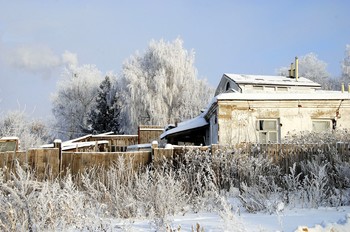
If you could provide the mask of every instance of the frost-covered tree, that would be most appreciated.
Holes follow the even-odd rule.
[[[319,59],[318,58],[316,54],[312,53],[309,53],[299,58],[299,76],[301,76],[309,79],[317,83],[321,84],[322,88],[325,89],[330,89],[332,88],[330,76],[329,72],[327,70],[327,63]],[[288,71],[291,67],[283,67],[278,69],[278,74],[279,74],[287,76],[288,75]]]
[[[59,137],[63,139],[71,139],[83,135],[88,127],[88,114],[94,106],[99,86],[103,78],[101,72],[93,65],[84,65],[79,67],[71,66],[65,69],[62,75],[62,79],[58,83],[56,92],[52,97],[52,102],[53,106],[52,110],[56,120],[56,126]]]
[[[152,40],[144,54],[137,53],[129,58],[124,64],[122,70],[123,99],[126,105],[123,113],[126,120],[129,131],[134,131],[138,125],[143,124],[164,125],[191,118],[199,114],[200,110],[207,104],[209,99],[212,95],[212,90],[205,80],[199,80],[197,77],[197,71],[194,65],[194,60],[195,56],[193,51],[188,52],[183,46],[183,41],[178,38],[172,42],[158,41]]]
[[[90,123],[89,127],[89,132],[96,134],[108,132],[112,131],[117,134],[121,134],[120,121],[120,109],[118,100],[115,88],[113,88],[109,75],[108,77],[107,75],[100,85],[96,99],[96,107],[92,108],[88,118],[88,122]]]
[[[19,138],[20,142],[20,149],[25,150],[31,147],[36,147],[47,143],[50,138],[50,136],[45,123],[39,120],[35,119],[29,119],[26,115],[24,111],[10,111],[3,116],[0,120],[0,137],[10,137],[14,136]]]

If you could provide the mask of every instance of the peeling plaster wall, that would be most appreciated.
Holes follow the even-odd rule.
[[[229,101],[219,101],[217,110],[218,116],[218,131],[211,131],[212,136],[217,136],[214,134],[218,132],[219,144],[232,145],[243,142],[258,142],[258,133],[256,126],[257,119],[279,119],[280,129],[280,139],[282,140],[289,133],[296,133],[302,131],[312,131],[312,119],[325,119],[329,120],[336,119],[337,123],[336,129],[350,128],[350,100],[306,100],[300,101],[296,100],[280,101],[277,100],[273,101],[254,100],[256,101],[231,100]]]

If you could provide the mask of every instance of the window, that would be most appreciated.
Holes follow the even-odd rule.
[[[263,91],[264,90],[264,86],[260,86],[257,85],[253,86],[254,91],[255,90],[258,90],[261,91],[259,90]]]
[[[231,89],[230,82],[227,82],[226,85],[225,90],[227,91]]]
[[[257,129],[260,143],[275,143],[279,142],[279,126],[278,119],[259,119],[257,122]]]
[[[264,86],[264,90],[269,92],[274,91],[275,91],[275,87],[269,86]]]
[[[277,87],[277,91],[288,91],[288,87]]]
[[[312,120],[312,131],[317,132],[321,132],[330,131],[332,127],[332,120]]]

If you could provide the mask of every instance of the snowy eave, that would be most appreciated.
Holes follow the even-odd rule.
[[[316,87],[320,87],[320,84],[314,82],[308,79],[303,77],[299,77],[297,82],[296,78],[292,78],[284,76],[274,76],[256,75],[234,74],[227,74],[225,73],[224,75],[234,81],[238,84],[244,84],[265,85],[274,85],[295,86],[305,86]]]
[[[215,97],[219,100],[350,100],[350,93],[346,92],[334,91],[314,91],[316,92],[308,93],[269,93],[222,93]]]
[[[192,119],[179,123],[178,126],[172,129],[166,131],[160,135],[161,140],[162,139],[168,135],[174,134],[180,132],[189,130],[202,127],[208,125],[208,123],[204,118],[204,113],[203,113],[198,116]]]

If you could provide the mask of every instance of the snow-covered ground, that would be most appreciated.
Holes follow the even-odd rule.
[[[318,232],[322,231],[343,232],[350,231],[350,207],[348,207],[309,209],[286,209],[278,214],[257,213],[253,214],[245,212],[237,212],[234,214],[234,218],[228,218],[224,219],[217,213],[208,213],[204,212],[200,213],[190,213],[188,214],[175,216],[168,219],[171,221],[170,228],[176,231],[179,227],[181,231],[192,231],[192,227],[196,231],[197,223],[200,227],[200,232],[202,228],[206,232],[233,231],[245,231],[249,232],[260,231],[258,232],[282,231],[286,232],[293,231],[303,232],[305,231]],[[116,232],[117,231],[155,231],[154,225],[149,220],[121,220],[119,221],[111,221]]]

